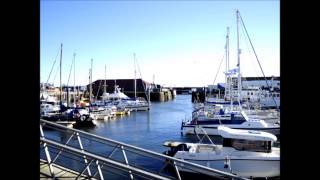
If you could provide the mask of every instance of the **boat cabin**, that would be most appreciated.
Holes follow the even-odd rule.
[[[219,126],[218,128],[218,132],[223,138],[223,147],[231,147],[241,151],[242,151],[265,152],[270,153],[272,149],[273,142],[277,140],[277,137],[272,134],[266,132],[247,130],[241,130],[233,129],[223,126]]]
[[[270,141],[258,141],[248,140],[234,139],[224,138],[223,141],[223,147],[232,147],[240,151],[249,151],[260,152],[264,152],[271,153],[272,142]]]

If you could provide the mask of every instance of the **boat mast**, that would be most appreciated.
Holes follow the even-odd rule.
[[[239,21],[240,23],[239,18],[240,18],[239,15],[239,10],[236,11],[237,19],[237,53],[238,65],[237,63],[238,69],[238,101],[240,109],[241,109],[241,103],[240,105],[241,95],[241,91],[242,87],[241,87],[242,85],[241,84],[240,63],[240,55],[241,51],[239,47]]]
[[[232,81],[232,77],[228,74],[226,74],[226,83],[229,93],[230,103],[231,111],[233,108],[233,102],[231,94]],[[229,27],[227,27],[226,45],[226,72],[230,71],[229,70]],[[229,84],[228,82],[229,79]]]
[[[89,103],[91,104],[92,90],[92,69],[93,59],[91,59],[91,63],[90,76],[90,90],[89,97],[90,95],[89,99]]]
[[[134,52],[133,56],[134,54],[134,99],[136,100],[137,95],[136,94],[136,56]]]
[[[60,104],[62,104],[62,83],[61,85],[62,81],[61,78],[62,80],[62,50],[63,44],[61,43],[60,58]]]
[[[76,53],[74,53],[73,56],[74,56],[73,60],[74,68],[74,86],[73,90],[74,96],[74,107],[76,104],[76,90],[75,86],[76,88],[75,83],[75,59]]]
[[[225,81],[227,87],[228,85],[228,74],[227,73],[229,69],[228,68],[228,46],[229,32],[229,27],[227,27],[226,43],[225,49],[226,53],[225,51],[226,55],[226,68]],[[225,95],[226,97],[226,92]]]
[[[106,64],[105,66],[105,75],[104,88],[104,95],[106,95]]]

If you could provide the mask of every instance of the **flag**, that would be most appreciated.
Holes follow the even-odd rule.
[[[237,67],[233,69],[228,70],[230,71],[224,72],[226,76],[227,75],[234,75],[238,73],[239,73],[239,67]]]

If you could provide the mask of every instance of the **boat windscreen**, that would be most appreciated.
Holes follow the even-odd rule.
[[[244,111],[241,111],[241,115],[243,116],[246,121],[250,120],[249,119],[247,115],[246,115]]]

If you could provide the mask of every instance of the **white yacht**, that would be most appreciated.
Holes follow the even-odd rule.
[[[55,113],[60,111],[60,107],[58,102],[55,97],[51,96],[46,93],[42,93],[41,95],[40,93],[40,115],[44,115],[48,113]]]
[[[183,134],[196,134],[194,133],[202,134],[198,127],[204,128],[208,135],[219,135],[218,130],[218,126],[223,125],[232,128],[236,129],[249,130],[262,131],[271,133],[275,135],[280,135],[280,125],[278,124],[267,123],[263,120],[250,118],[247,115],[244,111],[230,111],[225,113],[221,113],[217,114],[207,113],[207,111],[201,111],[193,113],[192,120],[182,121],[181,130]]]
[[[277,141],[277,137],[272,134],[264,132],[247,130],[239,130],[233,129],[223,126],[218,126],[218,132],[223,138],[223,145],[175,142],[166,142],[164,145],[172,148],[164,153],[167,155],[216,169],[223,171],[232,173],[242,177],[261,177],[265,178],[270,177],[276,177],[280,176],[280,148],[273,147],[273,142]],[[191,171],[183,167],[183,163],[178,163],[178,169],[181,171],[191,172]]]

